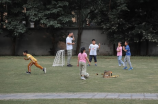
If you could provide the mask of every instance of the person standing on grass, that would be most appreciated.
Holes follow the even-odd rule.
[[[92,39],[92,44],[90,44],[89,49],[89,60],[91,63],[93,56],[94,58],[95,66],[97,66],[97,49],[100,49],[100,42],[99,45],[95,44],[96,43],[95,39]],[[87,65],[90,66],[90,64]]]
[[[70,32],[66,39],[66,43],[67,55],[67,67],[72,67],[72,65],[70,63],[72,55],[72,52],[73,46],[75,43],[71,41],[76,39],[74,37],[74,36],[72,32]]]
[[[118,42],[117,53],[117,57],[119,66],[123,65],[124,66],[125,66],[123,61],[122,60],[122,49],[121,42]]]
[[[131,54],[129,44],[128,46],[129,42],[127,41],[125,41],[125,45],[126,47],[123,46],[123,50],[127,53],[126,54],[124,59],[125,65],[124,69],[127,69],[127,63],[128,63],[130,67],[129,70],[132,70],[133,69],[130,59]]]
[[[88,78],[89,76],[89,74],[85,71],[87,70],[86,67],[86,59],[89,63],[90,66],[90,63],[88,59],[87,54],[86,55],[85,50],[86,50],[84,46],[83,48],[82,46],[81,51],[78,55],[78,62],[77,66],[79,66],[81,78],[83,80],[87,80],[84,78]]]
[[[37,67],[41,69],[45,74],[46,72],[46,68],[44,68],[38,64],[37,59],[35,59],[30,53],[29,55],[27,50],[25,50],[24,52],[23,50],[23,55],[28,57],[23,59],[27,60],[31,60],[31,61],[28,65],[28,72],[25,73],[30,74],[31,74],[31,67],[33,64]]]

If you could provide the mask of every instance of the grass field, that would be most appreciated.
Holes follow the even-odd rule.
[[[12,100],[0,101],[0,104],[157,104],[158,102],[157,100],[127,100],[123,99],[125,100],[111,99],[57,99],[45,100],[41,99],[39,100]]]
[[[24,74],[27,70],[27,65],[30,61],[25,61],[22,56],[12,57],[14,56],[1,56],[0,59],[0,93],[41,93],[48,92],[46,93],[53,92],[99,92],[122,93],[158,93],[158,57],[132,57],[131,60],[134,69],[130,71],[126,70],[123,70],[123,67],[118,67],[116,57],[112,56],[99,56],[98,59],[98,67],[94,66],[94,62],[90,67],[87,67],[87,71],[90,75],[90,78],[84,81],[80,79],[79,72],[79,68],[75,65],[77,65],[77,57],[73,56],[71,63],[75,66],[70,68],[65,66],[63,67],[52,67],[52,65],[54,58],[53,56],[35,56],[38,60],[39,64],[40,64],[45,67],[47,67],[47,73],[45,74],[39,69],[34,66],[32,66],[32,74],[30,75]],[[120,75],[120,77],[118,78],[111,78],[107,79],[103,78],[101,74],[105,71],[103,70],[109,70],[113,72],[113,75]],[[96,73],[100,73],[97,77]]]

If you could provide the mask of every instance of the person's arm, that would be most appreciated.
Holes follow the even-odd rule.
[[[100,42],[99,45],[98,49],[100,49]]]
[[[29,58],[24,58],[25,60],[29,60]]]
[[[91,50],[92,49],[89,49],[89,55]]]
[[[66,44],[70,45],[74,45],[76,43],[73,42],[72,44],[70,40],[66,39]]]
[[[90,64],[89,60],[87,56],[86,59],[90,66],[91,62]]]
[[[73,34],[73,40],[72,38],[73,42],[75,39]]]
[[[118,46],[117,48],[117,52],[120,52],[120,50]]]
[[[71,40],[66,39],[66,44],[70,45],[74,45],[76,43],[73,42],[72,44]]]
[[[123,46],[123,50],[126,52],[128,49],[126,51],[125,46]]]
[[[66,43],[69,45],[74,45],[76,43],[72,42],[74,43]]]

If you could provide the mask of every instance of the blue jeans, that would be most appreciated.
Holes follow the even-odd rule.
[[[122,60],[122,56],[117,56],[119,66],[121,66],[121,63],[123,66],[124,62]]]
[[[127,62],[129,65],[131,69],[132,67],[132,65],[130,60],[130,56],[126,55],[124,59],[125,65],[126,68],[127,66]]]

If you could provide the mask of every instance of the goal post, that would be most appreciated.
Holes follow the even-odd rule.
[[[64,66],[65,64],[65,51],[64,50],[61,50],[57,51],[52,67],[53,66]]]

